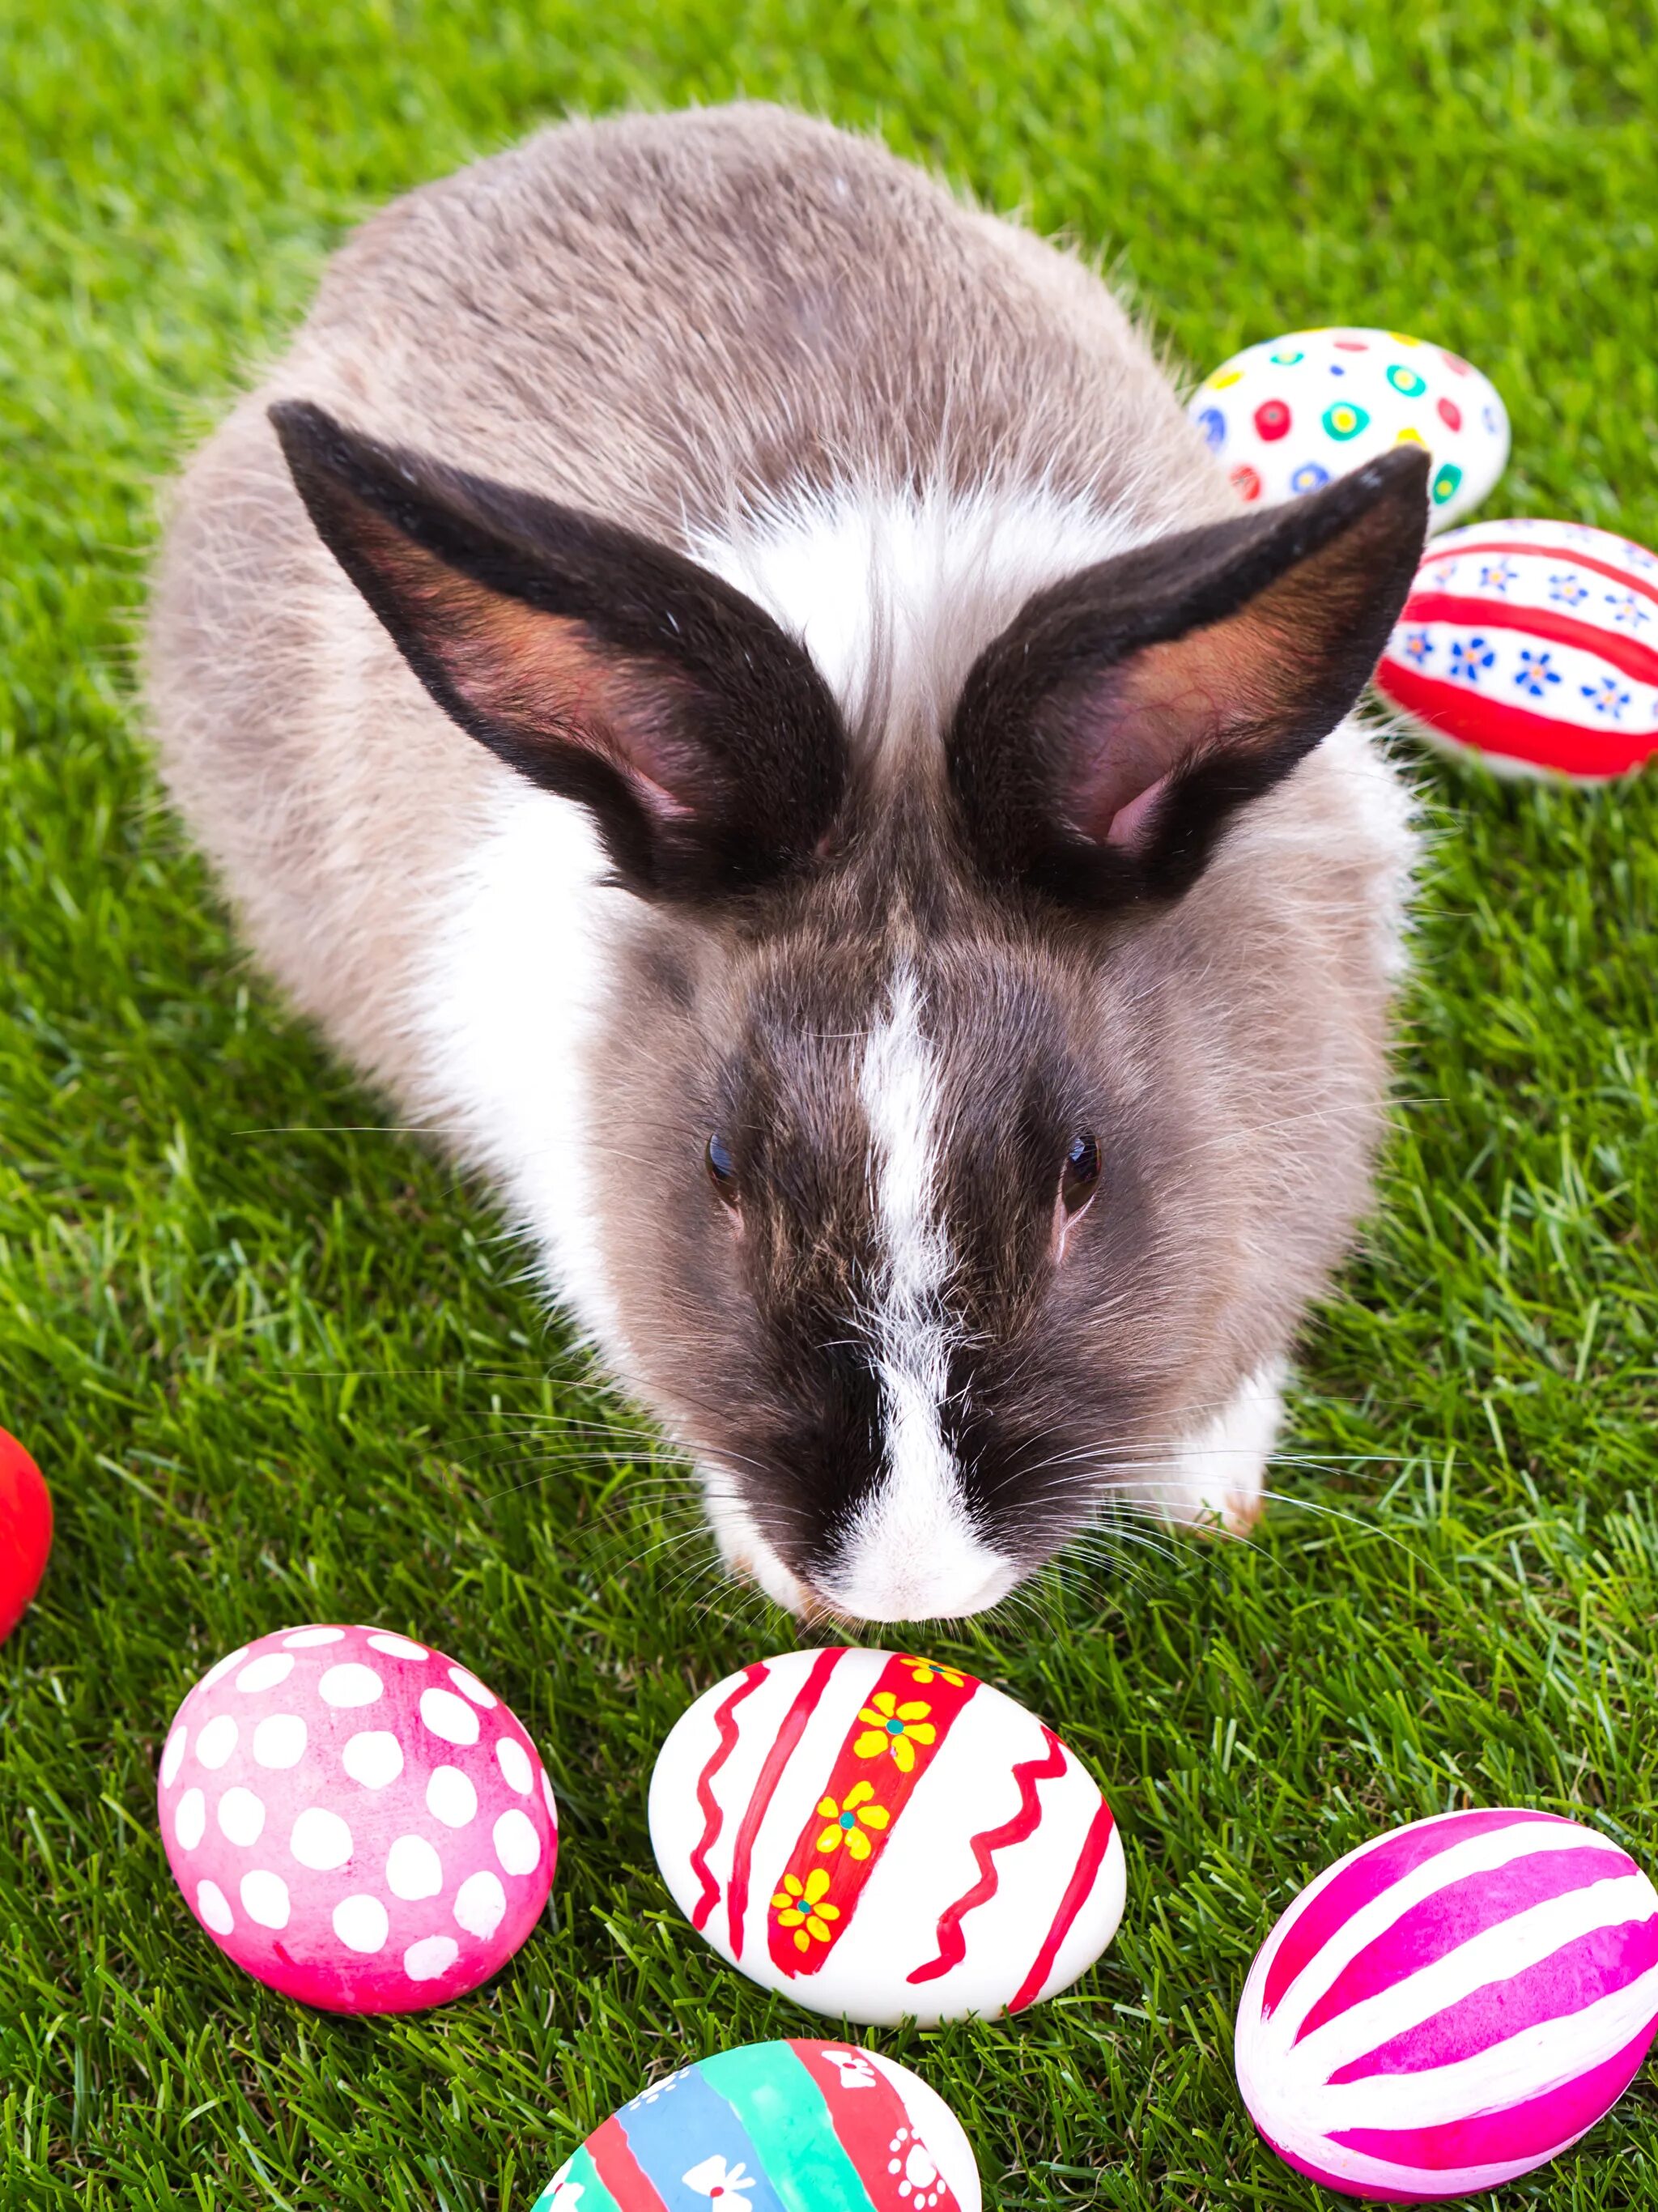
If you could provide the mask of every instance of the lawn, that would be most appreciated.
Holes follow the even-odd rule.
[[[131,645],[159,476],[300,314],[325,256],[362,210],[567,111],[769,94],[859,125],[1107,255],[1183,362],[1199,370],[1244,341],[1307,323],[1358,319],[1427,333],[1479,362],[1509,399],[1516,441],[1503,510],[1581,517],[1658,544],[1658,15],[1649,0],[610,0],[602,9],[477,0],[6,0],[0,31],[0,1419],[31,1442],[57,1492],[60,1534],[42,1600],[0,1657],[0,2207],[525,2208],[568,2148],[648,2075],[731,2043],[805,2028],[692,1942],[653,1870],[642,1806],[652,1751],[695,1691],[795,1632],[709,1571],[685,1488],[550,1329],[484,1196],[393,1131],[243,964],[204,877],[161,806],[131,710]],[[1017,1607],[934,1643],[1055,1722],[1104,1779],[1129,1844],[1130,1905],[1117,1944],[1072,1993],[1014,2023],[881,2037],[947,2091],[975,2136],[992,2207],[1298,2207],[1317,2199],[1256,2143],[1232,2087],[1230,2021],[1252,1950],[1302,1881],[1382,1825],[1473,1802],[1575,1810],[1658,1867],[1658,1502],[1651,1482],[1658,1296],[1658,783],[1590,796],[1478,784],[1425,769],[1424,804],[1436,830],[1380,1209],[1364,1248],[1309,1335],[1277,1504],[1253,1547],[1191,1541],[1074,1560]],[[278,1624],[360,1618],[440,1642],[507,1695],[544,1750],[562,1804],[564,1856],[549,1921],[493,1985],[428,2017],[355,2023],[296,2010],[222,1960],[184,1911],[154,1831],[154,1765],[174,1704],[212,1658]],[[1580,2151],[1506,2200],[1582,2212],[1658,2203],[1658,2082],[1649,2074]]]

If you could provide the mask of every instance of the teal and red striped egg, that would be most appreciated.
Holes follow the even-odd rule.
[[[907,1654],[837,1646],[758,1661],[708,1691],[675,1725],[652,1776],[648,1814],[656,1859],[675,1899],[715,1951],[762,1985],[784,1991],[809,2009],[868,2024],[1015,2013],[1068,1985],[1102,1953],[1120,1923],[1127,1884],[1122,1845],[1110,1809],[1094,1779],[1050,1729],[1012,1699],[960,1670]]]
[[[981,2191],[974,2155],[960,2124],[936,2093],[915,2073],[878,2054],[841,2043],[790,2039],[743,2046],[690,2066],[643,2092],[595,2130],[547,2185],[532,2212],[981,2212]]]
[[[1432,744],[1475,757],[1499,773],[1546,773],[1583,781],[1607,780],[1638,769],[1658,748],[1658,556],[1625,538],[1588,526],[1527,519],[1473,525],[1449,534],[1429,550],[1376,675],[1376,688]]]
[[[1252,1966],[1237,2016],[1235,2062],[1242,2097],[1264,2140],[1295,2169],[1348,2195],[1385,2201],[1430,2201],[1477,2194],[1533,2169],[1571,2144],[1606,2115],[1643,2063],[1658,2021],[1658,1893],[1635,1863],[1604,1834],[1563,1817],[1522,1810],[1472,1810],[1424,1820],[1374,1839],[1327,1869],[1282,1916]]]
[[[1402,442],[1421,445],[1430,453],[1430,529],[1442,529],[1480,503],[1496,485],[1508,459],[1510,430],[1503,402],[1487,377],[1454,352],[1402,333],[1362,326],[1339,326],[1294,332],[1248,347],[1223,363],[1200,385],[1187,409],[1244,503],[1274,506],[1316,489]]]

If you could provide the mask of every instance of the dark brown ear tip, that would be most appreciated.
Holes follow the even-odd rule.
[[[322,407],[307,399],[291,399],[274,402],[265,410],[291,477],[316,520],[315,499],[324,495],[326,485],[350,475],[351,455],[343,426]]]
[[[1355,487],[1363,486],[1376,496],[1401,495],[1412,491],[1419,496],[1425,510],[1432,459],[1426,447],[1411,441],[1394,447],[1355,473]]]
[[[271,402],[265,413],[286,455],[291,456],[295,449],[310,452],[327,441],[338,441],[341,428],[336,420],[316,403],[304,399],[288,399]]]
[[[1424,537],[1430,514],[1428,480],[1432,459],[1425,447],[1411,442],[1395,447],[1300,499],[1293,499],[1250,520],[1273,568],[1294,565],[1333,546],[1353,532],[1381,526],[1390,531],[1408,522]]]
[[[417,464],[415,457],[385,446],[367,434],[351,428],[316,403],[304,398],[274,401],[266,410],[290,475],[319,527],[327,536],[320,507],[335,504],[343,494],[380,512],[406,534],[429,546],[428,533],[420,528],[418,516],[405,503],[411,490],[429,501],[443,497],[438,471]]]
[[[291,474],[301,486],[330,479],[372,501],[390,456],[371,439],[352,430],[319,404],[304,398],[274,401],[265,410]]]
[[[266,416],[273,429],[289,477],[319,534],[329,540],[325,515],[331,488],[336,484],[342,471],[337,452],[340,433],[338,424],[320,407],[307,399],[276,400],[267,407]]]

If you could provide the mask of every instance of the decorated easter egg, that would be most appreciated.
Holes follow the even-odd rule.
[[[1488,379],[1460,356],[1418,339],[1377,329],[1341,326],[1296,332],[1249,346],[1222,364],[1200,386],[1187,407],[1243,501],[1272,506],[1318,489],[1402,442],[1421,444],[1431,456],[1430,528],[1441,529],[1479,504],[1494,488],[1509,458],[1509,427],[1503,402]]]
[[[974,2155],[959,2121],[918,2075],[879,2054],[841,2043],[789,2039],[742,2046],[692,2065],[647,2089],[595,2130],[548,2185],[531,2212],[981,2212],[981,2191]]]
[[[33,1597],[42,1578],[51,1547],[53,1520],[50,1492],[33,1458],[12,1436],[0,1429],[0,1643],[9,1636]]]
[[[1498,772],[1546,772],[1585,781],[1628,774],[1658,750],[1658,556],[1625,538],[1587,526],[1526,520],[1478,524],[1451,533],[1428,551],[1376,675],[1376,687],[1428,741],[1447,750],[1473,755]]]
[[[159,1771],[159,1818],[169,1865],[195,1917],[229,1958],[282,1993],[330,2011],[386,2014],[430,2007],[469,1992],[501,1966],[525,1940],[548,1898],[557,1853],[556,1814],[551,1790],[533,1743],[511,1711],[471,1674],[429,1646],[374,1628],[318,1625],[275,1632],[221,1660],[184,1698],[166,1741]]]
[[[1126,1879],[1121,1842],[1100,1788],[1052,1730],[1008,1697],[956,1668],[885,1650],[837,1647],[758,1661],[708,1691],[674,1726],[652,1776],[648,1817],[657,1862],[677,1902],[717,1952],[763,1986],[783,1990],[809,2009],[876,2024],[1013,2013],[1067,1986],[1102,1953],[1121,1918]]]
[[[1640,2068],[1658,2022],[1658,1893],[1632,1860],[1603,1834],[1559,1816],[1521,1810],[1472,1810],[1420,1821],[1371,1840],[1335,1863],[1301,1894],[1277,1923],[1248,1974],[1236,2024],[1236,2063],[1243,2099],[1263,2137],[1291,2166],[1341,2192],[1388,2202],[1449,2198],[1480,2192],[1533,2169],[1571,2144],[1606,2112]]]

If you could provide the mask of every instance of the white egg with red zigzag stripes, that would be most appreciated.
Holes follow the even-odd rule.
[[[1098,1785],[1051,1729],[1010,1698],[955,1668],[884,1650],[837,1647],[758,1661],[707,1692],[670,1732],[652,1777],[648,1817],[657,1862],[676,1900],[715,1951],[762,1986],[782,1990],[809,2009],[871,2025],[1016,2012],[1068,1986],[1105,1950],[1121,1920],[1127,1881],[1121,1839]]]
[[[1606,2114],[1641,2067],[1658,2023],[1658,1893],[1634,1862],[1604,1834],[1559,1816],[1521,1810],[1471,1810],[1426,1820],[1371,1840],[1335,1863],[1305,1890],[1279,1920],[1251,1967],[1237,2018],[1235,2060],[1242,2097],[1263,2138],[1291,2166],[1333,2189],[1365,2199],[1418,2203],[1473,2195],[1529,2172],[1570,2146]]]

